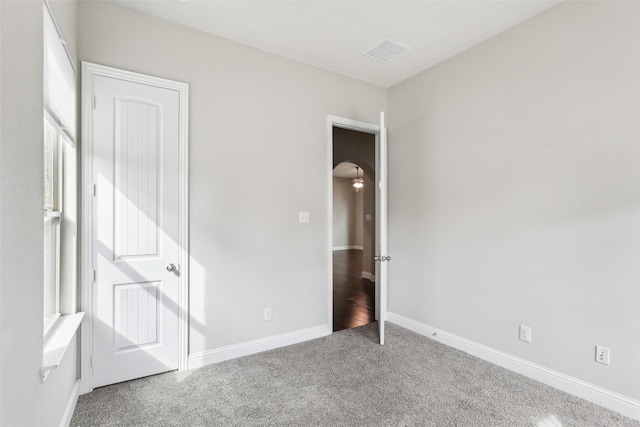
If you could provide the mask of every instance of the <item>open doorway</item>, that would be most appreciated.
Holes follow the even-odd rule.
[[[336,127],[332,128],[333,175],[333,231],[332,257],[333,261],[333,331],[362,326],[373,322],[376,318],[376,293],[374,256],[375,252],[376,208],[376,139],[375,134]],[[353,186],[357,179],[361,185]]]

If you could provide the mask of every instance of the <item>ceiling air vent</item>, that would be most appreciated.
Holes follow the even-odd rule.
[[[388,63],[399,56],[410,50],[410,47],[397,42],[391,39],[384,39],[367,51],[363,52],[365,55],[375,59],[384,63]]]

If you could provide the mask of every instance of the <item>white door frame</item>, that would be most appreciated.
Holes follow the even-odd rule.
[[[91,362],[93,353],[93,317],[94,313],[93,276],[93,237],[92,233],[94,188],[92,159],[93,154],[92,126],[94,77],[101,76],[177,91],[179,95],[179,234],[178,242],[180,271],[178,307],[179,315],[179,370],[186,370],[188,358],[188,335],[189,321],[188,302],[189,266],[188,237],[189,223],[188,200],[188,101],[189,89],[188,84],[113,68],[82,61],[82,178],[81,199],[82,213],[81,236],[81,310],[86,313],[81,332],[81,372],[80,395],[93,390],[93,383]]]
[[[330,331],[333,332],[333,127],[342,128],[371,134],[375,135],[375,145],[378,146],[380,142],[380,125],[368,123],[336,116],[328,115],[327,118],[328,159],[327,166],[327,204],[328,208],[327,212],[328,226],[327,240],[328,262],[327,268],[328,274],[327,298],[328,312],[328,326]],[[376,282],[376,301],[379,291],[379,287]],[[376,310],[383,309],[377,305]],[[376,160],[376,170],[379,164]],[[378,174],[378,169],[375,174]]]

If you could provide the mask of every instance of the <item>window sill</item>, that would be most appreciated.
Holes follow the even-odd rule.
[[[80,312],[75,314],[62,316],[58,319],[53,329],[49,332],[44,344],[43,358],[43,362],[41,370],[41,379],[44,382],[51,371],[59,366],[84,317],[85,312]]]
[[[56,313],[58,314],[53,315],[44,322],[44,337],[45,343],[53,331],[54,330],[59,318],[61,317],[60,313]]]

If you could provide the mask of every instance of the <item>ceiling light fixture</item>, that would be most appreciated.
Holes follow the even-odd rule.
[[[356,178],[353,179],[352,184],[355,189],[356,193],[357,192],[364,186],[363,178],[359,178],[359,168],[360,167],[356,166]]]

